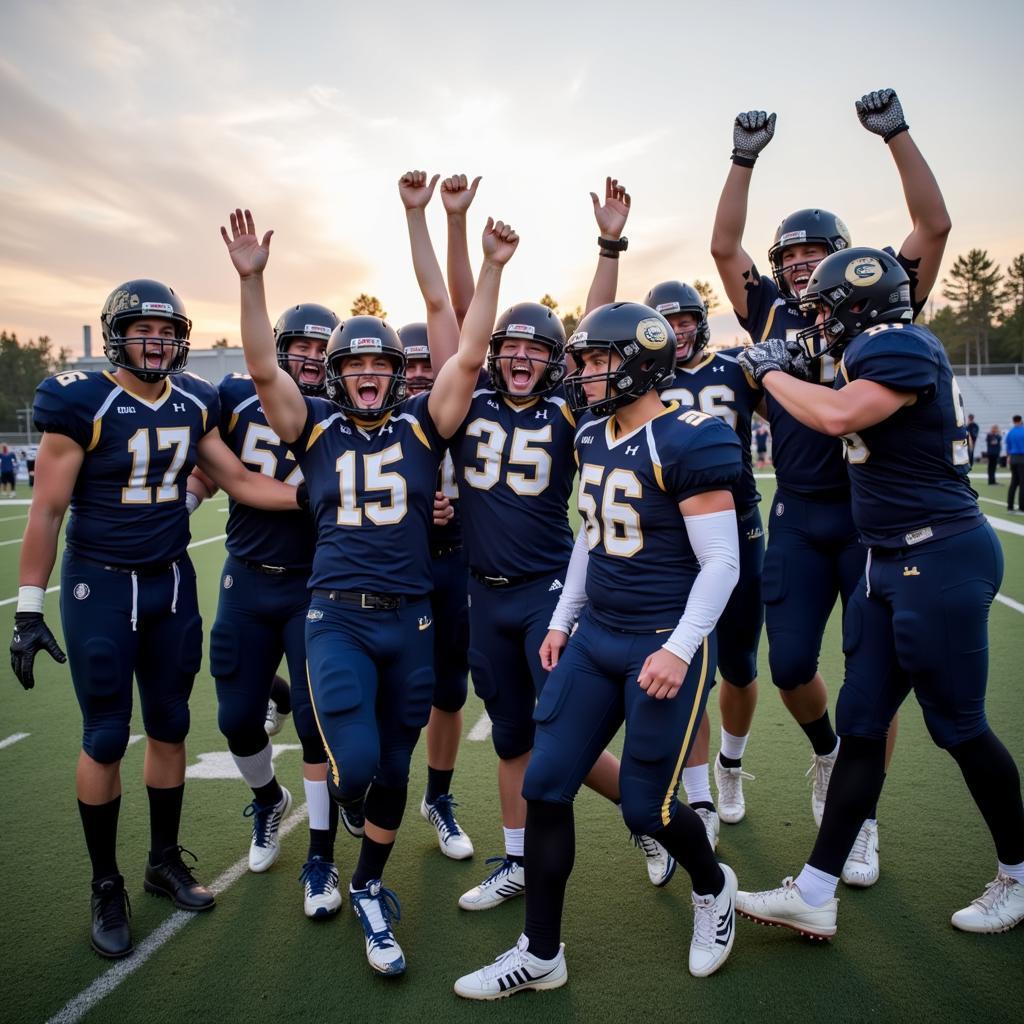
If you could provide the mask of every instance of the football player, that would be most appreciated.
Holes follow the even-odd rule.
[[[44,594],[55,561],[60,529],[67,508],[71,509],[60,581],[60,607],[72,679],[83,717],[83,738],[76,776],[78,804],[92,866],[92,947],[104,957],[120,957],[132,952],[127,893],[116,859],[116,837],[121,798],[120,763],[129,742],[133,675],[138,682],[147,742],[144,773],[150,809],[150,848],[143,881],[146,891],[170,898],[178,909],[201,911],[214,906],[214,897],[184,864],[178,835],[183,796],[190,692],[201,661],[202,627],[197,601],[195,574],[186,551],[189,541],[188,513],[197,500],[186,492],[185,481],[196,463],[235,499],[273,509],[295,508],[295,489],[246,471],[218,437],[218,396],[212,385],[186,372],[191,325],[180,297],[168,286],[152,280],[131,280],[114,289],[100,313],[105,352],[114,372],[66,371],[44,380],[37,389],[33,416],[42,435],[37,460],[37,479],[22,547],[19,594],[11,652],[12,668],[24,687],[34,686],[34,654],[44,649],[61,663],[66,659],[43,619]]]
[[[812,746],[812,813],[819,824],[838,743],[828,712],[828,694],[817,665],[823,632],[837,596],[845,603],[863,570],[865,553],[857,540],[850,512],[849,483],[839,442],[806,428],[768,393],[766,400],[778,489],[774,503],[764,567],[763,592],[772,681]],[[775,115],[753,110],[736,116],[732,163],[717,209],[711,250],[727,294],[739,320],[755,342],[765,338],[790,338],[811,324],[797,302],[816,264],[828,254],[850,247],[849,230],[837,216],[821,209],[800,210],[782,220],[769,253],[772,277],[762,277],[742,245],[748,195],[755,161],[774,136]],[[921,309],[937,275],[950,223],[938,185],[907,129],[900,101],[893,90],[885,89],[865,95],[855,106],[862,125],[887,143],[901,178],[913,227],[897,257],[910,277],[915,308]],[[854,885],[872,885],[879,875],[877,822],[873,812],[866,823],[844,881]],[[830,387],[836,370],[827,354],[817,361],[818,383]],[[890,731],[890,753],[897,729]]]
[[[527,302],[512,306],[496,320],[487,361],[490,385],[474,392],[470,412],[451,444],[463,513],[463,535],[469,570],[470,665],[475,689],[490,717],[492,742],[498,758],[498,779],[505,852],[487,878],[461,896],[458,904],[465,910],[487,910],[523,893],[526,882],[524,852],[526,806],[521,791],[534,740],[534,709],[548,675],[538,653],[562,587],[573,544],[567,509],[575,475],[571,444],[577,425],[563,390],[565,332],[559,317],[545,305]],[[607,179],[605,206],[592,196],[605,244],[617,257],[626,240],[619,242],[628,212],[629,197],[619,182]],[[661,846],[643,834],[634,838],[644,855],[651,881],[658,886],[668,883],[676,864]],[[619,763],[606,751],[597,758],[587,784],[612,801],[619,801]],[[609,260],[599,259],[594,289],[602,288]]]
[[[395,331],[379,318],[358,315],[339,323],[326,349],[326,400],[303,395],[293,377],[278,366],[264,295],[263,278],[272,231],[258,239],[250,211],[236,210],[222,235],[241,282],[243,348],[268,424],[297,456],[318,526],[305,639],[313,708],[329,757],[329,790],[342,807],[363,817],[361,852],[349,886],[350,902],[364,929],[366,957],[376,972],[390,977],[404,973],[405,959],[391,925],[400,915],[397,898],[381,881],[405,808],[411,752],[429,715],[434,689],[432,616],[428,596],[433,587],[428,534],[439,468],[446,443],[465,418],[485,355],[503,269],[519,242],[511,226],[488,219],[483,237],[484,259],[474,299],[464,324],[457,354],[444,365],[428,393],[406,400],[405,354]]]
[[[632,832],[652,835],[687,869],[693,881],[694,928],[689,957],[690,973],[705,977],[721,967],[733,946],[736,875],[717,863],[699,815],[676,799],[679,777],[704,709],[715,660],[714,628],[738,576],[738,545],[732,489],[742,470],[738,436],[716,417],[662,402],[656,387],[675,373],[675,335],[663,317],[639,303],[617,303],[600,307],[583,318],[568,345],[577,370],[566,381],[574,412],[591,414],[574,436],[580,475],[578,505],[583,521],[562,591],[540,653],[545,667],[554,670],[538,702],[536,742],[523,787],[528,801],[526,924],[518,943],[489,965],[456,981],[455,992],[468,999],[495,999],[526,989],[553,989],[566,983],[567,972],[560,932],[565,889],[574,861],[573,800],[587,772],[624,722],[625,733],[620,776],[623,818]]]
[[[942,343],[926,329],[914,325],[911,282],[904,268],[889,252],[855,247],[830,255],[815,268],[801,296],[801,312],[815,323],[796,338],[839,360],[833,389],[823,389],[789,375],[811,376],[815,364],[777,339],[750,348],[739,359],[777,402],[807,428],[842,439],[849,467],[854,522],[870,557],[848,605],[843,623],[846,672],[837,707],[837,727],[842,740],[817,841],[800,874],[773,891],[739,894],[738,910],[756,921],[787,926],[812,937],[826,938],[836,934],[838,875],[883,785],[886,730],[899,705],[913,689],[934,742],[953,756],[993,838],[998,860],[997,875],[977,900],[952,915],[952,926],[971,932],[1003,932],[1024,920],[1024,815],[1017,766],[988,724],[985,713],[988,610],[1002,580],[1003,558],[998,539],[982,513],[969,480],[969,446],[962,398]]]
[[[284,515],[261,511],[230,500],[227,527],[227,557],[222,571],[217,615],[210,637],[210,666],[217,688],[219,725],[241,775],[254,796],[244,813],[252,819],[249,866],[252,872],[266,872],[280,855],[279,828],[292,805],[291,793],[276,779],[266,719],[272,696],[275,670],[284,655],[292,679],[304,681],[291,692],[296,728],[303,751],[303,783],[309,815],[310,845],[302,873],[304,913],[312,919],[331,917],[342,907],[333,852],[338,810],[327,792],[327,759],[305,685],[305,617],[309,602],[306,584],[312,568],[315,532],[307,513],[297,510]],[[247,374],[230,374],[219,384],[220,436],[243,463],[255,471],[297,487],[303,479],[295,457],[268,423],[252,380]],[[284,311],[273,328],[278,364],[293,377],[303,395],[322,395],[324,390],[324,350],[338,319],[326,306],[303,302]]]

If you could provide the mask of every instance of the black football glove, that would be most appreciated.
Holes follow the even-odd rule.
[[[33,662],[37,653],[45,649],[57,663],[64,663],[67,659],[44,620],[42,612],[20,612],[15,614],[15,624],[10,648],[12,669],[25,690],[34,688]]]
[[[780,339],[769,339],[744,349],[736,356],[737,360],[750,377],[760,386],[766,373],[776,370],[804,380],[812,380],[814,376],[814,368],[807,354],[796,341],[790,342]]]
[[[299,509],[307,513],[311,512],[311,505],[309,492],[305,480],[299,482],[296,488],[296,501]]]
[[[905,119],[901,104],[895,91],[889,87],[865,95],[855,103],[856,112],[862,124],[868,131],[883,137],[883,141],[887,143],[897,135],[909,129]]]
[[[732,161],[742,166],[752,167],[758,156],[771,140],[774,134],[776,119],[776,113],[768,114],[764,111],[747,111],[737,115],[734,122]]]

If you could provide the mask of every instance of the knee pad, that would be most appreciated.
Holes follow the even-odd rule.
[[[794,690],[810,682],[818,671],[818,656],[816,651],[811,649],[806,637],[795,635],[780,636],[773,637],[769,634],[769,664],[773,684],[780,690]]]
[[[266,735],[264,725],[266,706],[265,700],[255,701],[252,696],[241,693],[236,690],[225,692],[218,686],[218,725],[221,732],[227,740],[230,751],[239,756],[248,756],[259,752],[266,743]]]
[[[535,729],[535,724],[532,718],[520,722],[499,718],[492,717],[492,742],[497,756],[503,760],[513,760],[532,750],[534,745]]]
[[[92,724],[86,724],[83,734],[83,750],[95,761],[102,764],[111,764],[121,761],[127,748],[130,734],[130,721],[122,722],[103,722]]]
[[[186,695],[175,700],[163,703],[157,708],[151,708],[149,716],[143,716],[146,735],[164,743],[182,743],[187,737],[190,726],[190,713]],[[263,739],[256,752],[265,744],[265,732]]]
[[[407,786],[399,787],[385,786],[375,782],[370,787],[365,800],[365,817],[374,824],[384,829],[397,830],[401,824],[407,800]]]
[[[332,801],[341,807],[351,807],[361,812],[366,795],[366,787],[359,789],[344,785],[344,780],[337,781],[333,769],[333,765],[329,763],[327,778],[328,791]]]
[[[323,764],[327,762],[328,758],[321,738],[318,732],[312,735],[306,734],[300,734],[299,738],[302,747],[303,755],[303,761],[308,764]]]
[[[636,795],[627,800],[623,794],[621,810],[624,823],[631,833],[635,835],[650,835],[661,829],[664,824],[661,819],[660,806],[652,799],[643,799]]]

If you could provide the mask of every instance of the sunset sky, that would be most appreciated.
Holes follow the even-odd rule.
[[[815,205],[835,210],[848,222],[856,244],[898,245],[911,229],[895,168],[883,142],[859,127],[853,101],[871,88],[896,87],[915,138],[938,177],[954,224],[943,272],[959,252],[982,246],[1002,265],[1024,249],[1022,62],[1024,4],[987,2],[755,4],[517,2],[495,10],[463,3],[174,2],[42,2],[2,6],[0,26],[0,326],[25,338],[45,334],[80,352],[82,323],[97,325],[101,303],[114,284],[137,275],[162,279],[182,294],[194,323],[194,344],[238,338],[237,282],[217,230],[235,204],[252,206],[259,227],[276,229],[267,277],[272,317],[287,304],[316,300],[343,314],[360,291],[379,295],[394,325],[423,318],[395,182],[409,168],[484,175],[471,215],[470,246],[476,267],[480,229],[487,214],[512,221],[523,240],[502,284],[502,304],[551,294],[567,309],[583,301],[596,258],[596,232],[588,196],[610,174],[622,179],[635,197],[619,296],[639,299],[658,279],[704,277],[722,293],[708,249],[715,206],[727,170],[733,116],[742,109],[777,110],[777,136],[757,165],[745,242],[763,270],[775,225],[790,209]],[[444,223],[438,195],[427,214],[443,262]],[[739,333],[725,306],[711,322],[720,340]]]

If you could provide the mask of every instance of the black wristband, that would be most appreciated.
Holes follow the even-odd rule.
[[[624,236],[616,240],[598,236],[598,244],[603,252],[613,252],[617,254],[627,250],[628,246],[628,238]]]
[[[602,249],[599,253],[599,257],[618,260],[620,255],[618,251]]]
[[[905,121],[884,135],[883,138],[884,143],[890,142],[893,138],[902,133],[909,130],[909,126]]]
[[[757,158],[756,156],[752,157],[742,155],[734,148],[731,155],[732,162],[737,165],[748,168],[753,168]]]

